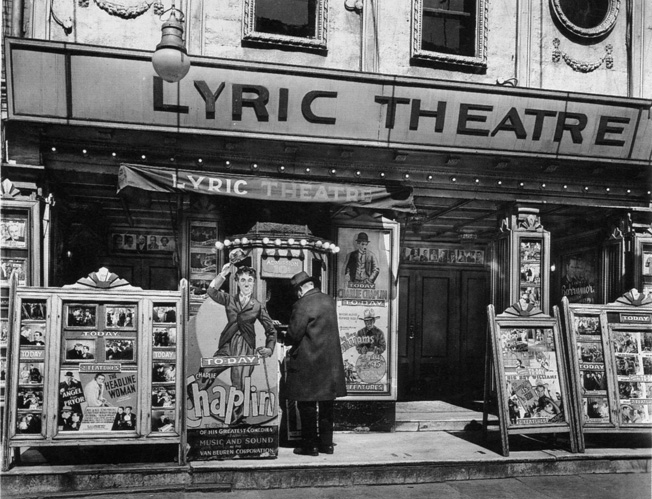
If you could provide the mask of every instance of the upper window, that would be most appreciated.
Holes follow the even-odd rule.
[[[486,13],[485,4],[486,0],[413,0],[413,29],[412,58],[423,59],[448,63],[478,66],[484,67],[486,63],[485,35]]]
[[[287,45],[322,50],[326,50],[326,32],[327,0],[249,0],[244,2],[245,10],[243,32],[243,40],[257,42]]]
[[[620,4],[620,0],[550,0],[551,7],[555,15],[564,28],[571,34],[584,38],[597,38],[605,35],[612,30],[615,24],[619,10]]]

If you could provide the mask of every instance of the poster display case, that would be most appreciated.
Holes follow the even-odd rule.
[[[576,408],[582,433],[579,443],[582,449],[584,445],[583,434],[593,432],[648,432],[652,426],[652,298],[633,289],[612,303],[604,305],[588,305],[571,303],[566,299],[561,300],[566,340],[568,344],[571,384],[575,394]]]
[[[72,285],[59,288],[17,287],[13,299],[13,320],[10,326],[10,353],[7,369],[7,424],[3,431],[3,467],[10,467],[9,452],[11,448],[41,446],[143,444],[166,443],[178,445],[180,464],[185,460],[183,441],[184,437],[183,400],[176,397],[181,391],[182,375],[184,358],[182,334],[187,296],[186,280],[182,280],[178,291],[143,290],[134,286],[103,268]]]
[[[504,457],[509,455],[509,434],[569,433],[571,452],[578,451],[575,419],[566,369],[565,348],[561,338],[558,320],[545,314],[539,309],[531,309],[524,299],[510,307],[501,314],[496,316],[493,305],[488,305],[488,339],[490,343],[487,353],[485,384],[484,423],[485,433],[488,422],[489,388],[491,378],[495,379],[502,450]]]
[[[183,251],[184,271],[189,283],[189,314],[194,316],[206,299],[208,287],[223,263],[221,252],[216,251],[215,244],[221,237],[221,226],[216,218],[189,217],[184,220],[182,240],[186,242],[182,245]]]
[[[348,397],[352,400],[396,400],[396,378],[398,353],[396,349],[398,322],[395,286],[399,257],[399,229],[396,223],[383,219],[380,223],[342,224],[337,229],[337,245],[342,249],[337,255],[335,294]]]
[[[47,276],[47,267],[40,268],[41,242],[47,245],[48,237],[41,237],[40,226],[40,202],[34,194],[28,196],[22,192],[8,179],[4,179],[0,185],[0,191],[2,198],[0,212],[0,426],[4,426],[3,411],[6,393],[8,341],[9,324],[10,278],[14,273],[17,285],[32,285],[37,286],[41,284],[41,275]]]

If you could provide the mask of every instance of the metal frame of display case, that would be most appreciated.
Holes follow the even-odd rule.
[[[19,447],[87,445],[152,444],[177,444],[179,465],[185,463],[185,394],[183,377],[185,356],[184,332],[187,301],[187,282],[183,279],[177,291],[142,290],[103,268],[72,285],[60,288],[16,287],[13,299],[13,318],[10,328],[7,405],[5,412],[7,424],[3,427],[3,470],[11,466],[10,449],[15,449],[15,461],[19,461]],[[98,373],[106,375],[106,381],[99,395],[108,401],[91,409],[90,380],[98,377]],[[124,427],[117,423],[119,405],[135,405],[136,418]],[[161,408],[153,406],[153,392],[159,387],[169,388],[168,393],[174,397],[173,402]],[[84,358],[68,354],[67,348],[76,342],[96,347],[88,349],[93,357]],[[37,394],[35,402],[28,407],[18,407],[19,395],[24,406],[25,393]],[[168,331],[168,341],[156,344],[156,329]],[[68,412],[82,414],[81,422],[68,426]],[[159,364],[168,366],[166,379],[156,379]],[[113,343],[123,348],[115,358],[108,351]],[[79,387],[61,392],[69,372],[74,376],[67,386]],[[88,318],[74,314],[87,311]],[[40,427],[31,424],[40,419]],[[34,368],[41,373],[32,375]],[[155,426],[154,416],[160,418]]]
[[[605,305],[569,303],[567,299],[562,299],[562,314],[569,357],[569,375],[574,394],[575,408],[580,429],[578,441],[580,449],[584,450],[584,433],[631,432],[649,432],[652,425],[652,394],[652,375],[644,372],[646,363],[648,371],[652,370],[652,298],[631,290],[616,301]],[[620,399],[619,383],[641,384],[644,391],[639,398]],[[647,422],[637,422],[623,413],[624,406],[633,407],[639,405],[647,412]],[[635,335],[631,352],[615,352],[619,347],[615,337],[628,334]],[[631,358],[637,372],[627,374],[619,373],[617,358]],[[604,378],[603,385],[590,386],[588,390],[582,373],[598,373]],[[595,402],[599,405],[605,398],[607,402],[606,412],[589,415],[588,404]],[[651,344],[646,347],[643,334],[647,335]]]

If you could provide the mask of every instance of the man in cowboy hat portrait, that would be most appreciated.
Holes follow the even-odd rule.
[[[386,349],[385,335],[379,328],[375,326],[375,321],[381,316],[376,316],[373,308],[364,309],[363,317],[359,317],[359,320],[364,320],[364,327],[357,332],[356,337],[356,349],[362,356],[368,353],[375,354],[382,354]]]
[[[380,273],[380,269],[376,255],[368,249],[369,241],[368,233],[360,232],[355,239],[356,249],[348,254],[344,266],[344,271],[345,281],[356,283],[373,284]]]
[[[344,367],[341,349],[337,313],[334,299],[320,290],[316,279],[302,270],[291,278],[291,284],[297,292],[299,298],[293,306],[285,343],[291,347],[287,360],[286,371],[286,391],[288,399],[296,401],[300,416],[302,445],[294,450],[295,454],[317,456],[321,453],[333,454],[333,403],[335,398],[347,396]]]

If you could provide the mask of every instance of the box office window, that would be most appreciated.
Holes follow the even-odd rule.
[[[485,0],[413,0],[413,27],[414,31],[412,53],[414,59],[428,60],[445,63],[478,66],[486,66],[485,39],[485,31],[486,17]]]
[[[252,0],[245,5],[243,41],[271,44],[277,44],[308,48],[319,50],[326,50],[326,24],[327,0]]]

